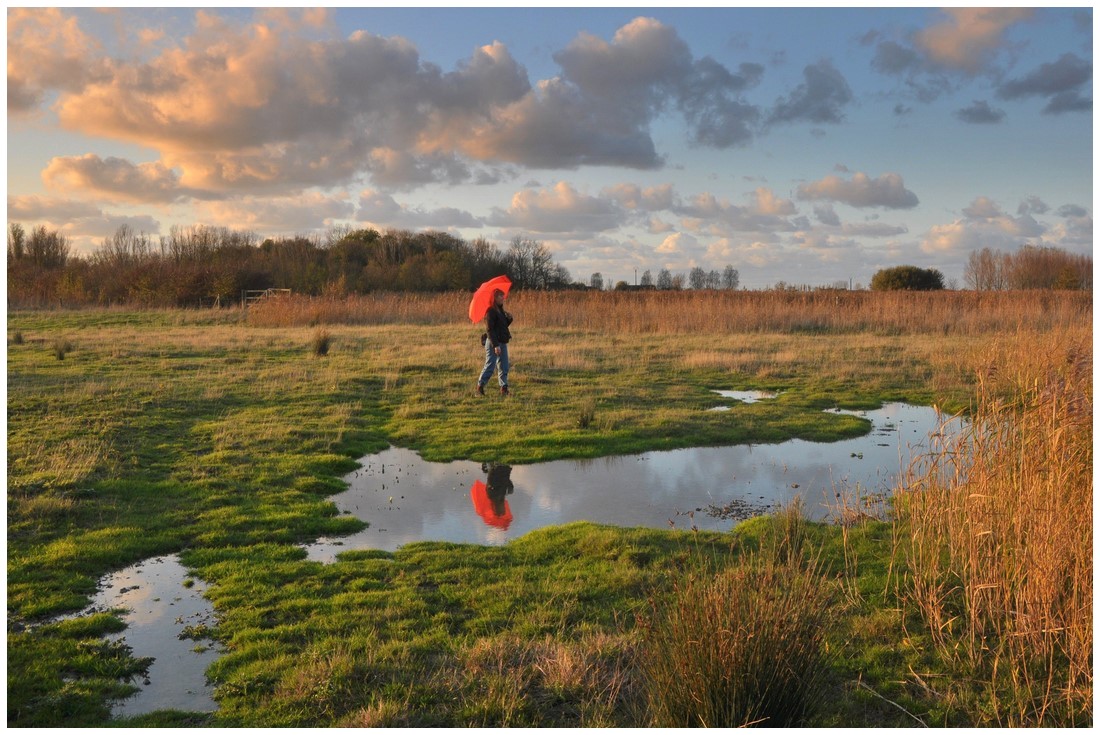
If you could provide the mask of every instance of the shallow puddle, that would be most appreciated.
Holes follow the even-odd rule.
[[[408,449],[392,448],[360,460],[362,467],[345,477],[350,489],[331,498],[341,512],[352,514],[370,524],[365,530],[346,537],[323,539],[306,548],[310,559],[331,562],[340,551],[362,548],[392,550],[414,541],[446,541],[498,545],[537,528],[582,520],[614,525],[688,529],[727,530],[744,517],[764,513],[801,495],[810,518],[825,519],[838,507],[837,493],[848,497],[887,493],[913,454],[928,446],[929,435],[940,431],[944,417],[933,408],[890,403],[875,411],[851,412],[871,420],[873,430],[859,438],[828,443],[793,440],[779,444],[695,448],[582,461],[567,460],[520,466],[492,466],[466,461],[432,464]]]
[[[726,390],[715,390],[713,392],[727,398],[748,404],[775,398],[778,394],[773,392],[753,390],[744,391]],[[730,410],[730,406],[718,406],[708,410],[715,411],[726,411]]]
[[[395,447],[363,459],[360,468],[345,477],[350,487],[332,499],[339,509],[369,522],[369,528],[351,536],[320,540],[306,549],[310,559],[329,563],[342,551],[360,548],[391,550],[414,541],[447,541],[497,545],[540,527],[582,520],[614,525],[688,529],[727,530],[744,518],[765,513],[801,495],[809,517],[823,520],[838,509],[837,493],[867,497],[890,490],[899,471],[941,431],[944,417],[932,408],[890,403],[875,411],[851,412],[872,421],[872,430],[863,437],[830,443],[794,440],[779,444],[686,449],[589,460],[565,460],[524,466],[486,465],[465,461],[437,463],[423,461],[415,452]],[[168,709],[205,713],[217,708],[204,672],[220,653],[213,643],[181,637],[187,629],[215,624],[212,606],[203,596],[206,585],[190,576],[175,555],[147,560],[105,577],[87,612],[123,608],[127,629],[106,639],[126,641],[135,656],[155,659],[137,694],[116,704],[114,716],[130,716]],[[747,402],[774,397],[766,394],[722,392],[724,397]]]
[[[202,596],[207,586],[199,580],[192,578],[175,555],[149,559],[104,577],[89,609],[83,613],[121,608],[128,611],[121,616],[128,626],[121,633],[104,636],[109,641],[122,640],[131,647],[134,657],[154,657],[147,678],[134,682],[140,689],[139,693],[117,703],[112,710],[112,716],[131,716],[169,709],[194,712],[211,712],[217,709],[212,688],[206,683],[205,670],[220,653],[208,639],[199,641],[180,637],[186,629],[215,625],[212,604]]]

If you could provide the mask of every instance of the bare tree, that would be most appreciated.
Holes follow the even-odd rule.
[[[1001,290],[1005,288],[1005,260],[1002,254],[985,247],[978,251],[971,252],[964,270],[964,280],[967,286],[975,290]]]
[[[25,255],[26,235],[23,226],[17,223],[10,223],[8,231],[7,248],[9,261],[13,261],[20,260]]]
[[[544,244],[537,241],[516,237],[512,241],[508,254],[508,259],[513,279],[517,286],[534,289],[546,289],[550,287],[556,274],[551,254]]]
[[[58,231],[48,231],[44,225],[39,225],[32,232],[27,244],[27,255],[35,265],[45,268],[56,268],[64,266],[70,254],[70,244],[67,238]]]
[[[152,243],[149,238],[144,232],[136,233],[129,224],[124,223],[118,227],[112,236],[105,238],[100,248],[92,257],[93,263],[101,263],[116,267],[126,267],[142,263],[153,257]]]

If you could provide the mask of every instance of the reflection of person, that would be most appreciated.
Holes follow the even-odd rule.
[[[509,327],[514,318],[503,307],[505,295],[502,291],[496,290],[493,295],[493,302],[486,314],[486,336],[484,342],[486,353],[485,363],[477,384],[477,393],[484,396],[484,386],[497,368],[501,395],[508,395],[509,391],[507,379],[509,368],[508,344],[511,338]]]
[[[482,469],[487,472],[486,484],[488,497],[493,507],[494,512],[499,516],[503,516],[508,512],[505,503],[505,495],[513,493],[514,487],[511,477],[512,466],[493,463],[483,463]]]

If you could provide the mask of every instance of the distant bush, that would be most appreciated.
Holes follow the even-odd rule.
[[[322,329],[314,333],[311,344],[313,354],[320,357],[328,354],[331,344],[331,334],[326,330]]]
[[[871,289],[877,291],[905,290],[914,291],[926,291],[941,290],[945,287],[942,273],[936,269],[924,269],[909,265],[904,265],[877,271],[871,279]]]

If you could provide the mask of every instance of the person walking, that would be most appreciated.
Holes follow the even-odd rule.
[[[501,396],[509,395],[508,379],[509,363],[508,344],[511,338],[509,327],[513,320],[513,316],[504,310],[505,293],[498,289],[493,294],[492,304],[486,314],[486,331],[482,337],[486,355],[484,365],[477,384],[477,394],[484,395],[485,386],[495,370],[497,370]]]

